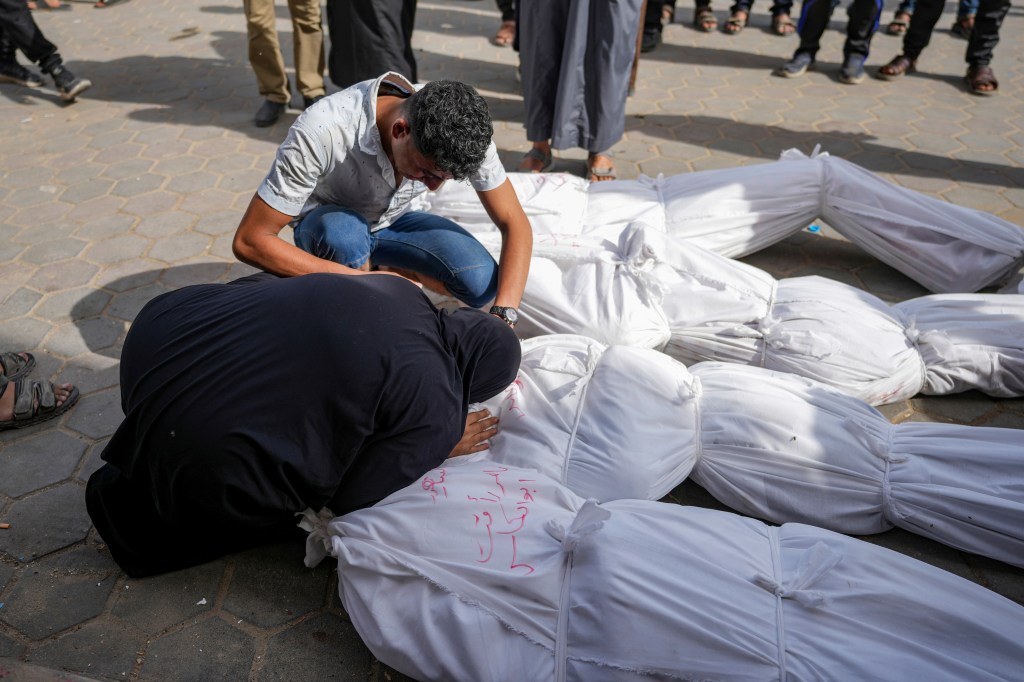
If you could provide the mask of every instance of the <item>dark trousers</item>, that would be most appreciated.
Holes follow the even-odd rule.
[[[497,6],[501,13],[501,17],[502,21],[510,21],[515,19],[515,13],[513,4],[513,0],[496,0]]]
[[[995,47],[999,41],[999,29],[1011,5],[1011,0],[980,0],[980,2],[966,52],[965,60],[972,67],[988,65],[991,61]],[[917,0],[910,24],[903,41],[903,55],[914,61],[929,43],[932,32],[940,17],[945,4],[944,0]]]
[[[0,0],[0,34],[3,40],[8,41],[17,48],[31,61],[45,67],[52,63],[58,47],[48,41],[34,21],[33,17],[24,0]]]
[[[844,57],[855,54],[867,57],[872,36],[877,29],[883,5],[882,0],[853,0],[850,7],[846,41],[844,45]],[[834,8],[831,0],[806,0],[803,4],[797,30],[800,37],[800,45],[796,52],[809,54],[813,59],[819,49],[821,37],[827,27]]]
[[[395,71],[410,79],[413,83],[417,83],[417,66],[411,43],[416,11],[416,0],[327,0],[326,5],[331,44],[328,60],[330,78],[340,89],[376,77],[387,71]]]

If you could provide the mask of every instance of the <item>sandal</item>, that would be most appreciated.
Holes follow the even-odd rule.
[[[79,395],[78,387],[72,387],[71,392],[61,405],[57,405],[54,390],[54,384],[49,381],[21,377],[14,381],[15,389],[15,401],[12,420],[0,421],[0,430],[27,427],[56,417],[67,411],[77,402]],[[4,387],[1,391],[6,388],[6,380],[3,380]]]
[[[782,36],[791,34],[796,31],[796,25],[789,14],[781,14],[773,15],[771,27],[774,34]]]
[[[712,32],[716,30],[718,25],[717,20],[709,7],[706,6],[695,9],[693,21],[693,26],[697,29],[703,32]]]
[[[10,381],[15,380],[29,373],[35,366],[35,357],[30,353],[4,352],[0,354],[0,376]]]
[[[511,46],[515,38],[516,24],[514,20],[502,21],[498,30],[491,40],[493,44],[504,47]]]
[[[529,150],[524,156],[518,168],[518,172],[524,172],[541,173],[546,172],[553,167],[553,155],[549,150],[546,154],[538,148],[534,147]],[[537,171],[524,166],[529,158],[530,159],[541,162],[541,168]]]
[[[981,96],[991,96],[997,93],[998,89],[998,82],[992,69],[986,65],[974,66],[969,68],[965,77],[970,91],[973,94]],[[987,89],[983,86],[992,86]]]
[[[887,33],[891,35],[902,36],[906,34],[912,17],[910,13],[903,11],[896,13],[894,17],[887,27]]]
[[[594,167],[597,157],[604,157],[610,161],[612,157],[611,153],[607,152],[600,152],[588,155],[587,163],[588,179],[591,183],[616,179],[616,171],[614,165],[604,168]]]
[[[877,76],[884,80],[894,80],[908,73],[915,71],[916,60],[912,60],[902,54],[900,54],[889,62],[878,69]]]
[[[724,32],[728,34],[735,35],[742,31],[747,24],[748,17],[748,13],[742,10],[736,10],[730,17],[724,25]]]

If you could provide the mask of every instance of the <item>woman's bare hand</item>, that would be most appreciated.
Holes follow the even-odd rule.
[[[494,436],[497,432],[498,418],[493,416],[486,408],[475,412],[471,412],[467,415],[466,428],[463,436],[451,453],[449,457],[471,454],[489,449],[488,439]]]

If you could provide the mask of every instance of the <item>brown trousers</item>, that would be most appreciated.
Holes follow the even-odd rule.
[[[267,99],[279,103],[288,103],[291,99],[290,86],[276,28],[275,0],[244,0],[244,9],[247,21],[249,59],[257,79],[260,94]],[[294,61],[298,92],[305,97],[310,98],[326,94],[323,76],[325,58],[321,20],[321,8],[319,0],[287,0],[293,29]]]

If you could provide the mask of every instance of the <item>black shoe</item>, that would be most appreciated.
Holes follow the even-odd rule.
[[[860,84],[866,77],[864,66],[865,57],[862,55],[852,54],[845,57],[844,62],[840,71],[840,79],[843,83],[850,84]]]
[[[14,60],[10,61],[0,62],[0,82],[13,83],[31,88],[36,88],[41,87],[44,83],[43,79]]]
[[[303,101],[304,109],[307,109],[311,106],[319,101],[325,97],[325,95],[317,95],[319,96],[309,97],[303,96]]]
[[[662,41],[662,26],[659,24],[652,26],[646,26],[643,31],[641,46],[641,52],[646,53],[655,49]]]
[[[814,68],[815,61],[810,54],[803,52],[799,52],[794,55],[793,59],[774,70],[773,74],[777,76],[788,78],[795,78],[803,75],[809,70]]]
[[[77,78],[66,68],[61,63],[50,67],[49,72],[62,99],[68,102],[74,101],[77,96],[93,85],[90,80],[83,78]]]
[[[257,112],[254,118],[254,122],[257,127],[267,127],[273,125],[285,112],[287,104],[283,103],[277,103],[266,99]]]

